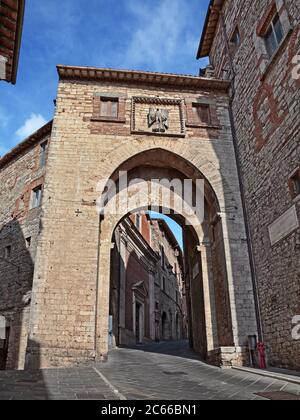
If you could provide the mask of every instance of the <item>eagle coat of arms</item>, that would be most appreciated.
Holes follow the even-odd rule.
[[[169,128],[169,111],[165,109],[162,109],[150,108],[148,116],[148,122],[149,128],[153,126],[153,132],[156,133],[165,133],[168,128]]]

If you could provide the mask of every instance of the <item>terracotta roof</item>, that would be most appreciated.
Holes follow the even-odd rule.
[[[197,59],[209,56],[213,42],[216,32],[217,26],[219,21],[220,13],[226,0],[211,0],[208,10],[201,39],[197,54]]]
[[[227,81],[216,79],[209,79],[195,76],[164,73],[147,72],[143,71],[112,69],[105,68],[83,67],[58,65],[57,68],[60,79],[65,80],[77,80],[98,81],[102,81],[139,84],[155,86],[171,86],[190,89],[196,89],[194,88],[213,90],[220,90],[227,91],[230,85]]]
[[[7,59],[6,65],[6,73],[5,80],[15,85],[16,81],[19,59],[21,41],[23,25],[25,5],[25,0],[0,0],[0,55],[6,59]]]
[[[51,133],[53,121],[50,121],[45,125],[33,134],[27,138],[19,144],[8,153],[0,159],[0,169],[2,168],[12,160],[20,154],[37,143],[49,134]]]

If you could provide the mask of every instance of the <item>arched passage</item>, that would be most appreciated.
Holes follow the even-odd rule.
[[[134,156],[121,165],[114,171],[105,187],[99,204],[102,209],[99,284],[98,302],[105,302],[97,318],[97,347],[100,354],[105,358],[107,353],[107,320],[109,312],[110,281],[111,269],[111,249],[114,245],[112,239],[116,228],[122,219],[130,213],[153,208],[166,213],[183,226],[185,247],[185,279],[187,294],[187,308],[189,324],[189,335],[192,348],[206,360],[209,353],[221,347],[234,347],[234,334],[231,315],[235,305],[230,300],[223,232],[223,225],[219,216],[220,206],[215,192],[206,178],[192,163],[173,153],[162,149],[153,149]],[[196,208],[201,204],[194,202],[187,203],[184,180],[190,180],[192,187],[186,192],[197,197],[198,180],[203,180],[203,211],[195,214],[190,211]],[[171,182],[175,179],[181,181],[183,188],[180,195]],[[149,195],[149,187],[160,184],[160,194]],[[115,205],[124,202],[124,193],[126,197],[126,214],[123,208]],[[169,194],[170,199],[167,208],[163,197]],[[161,185],[162,179],[170,182]],[[122,178],[126,172],[126,183]]]

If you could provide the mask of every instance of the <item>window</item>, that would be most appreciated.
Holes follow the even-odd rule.
[[[10,244],[9,246],[5,247],[4,254],[4,258],[8,260],[9,259],[11,258],[12,250],[12,248]]]
[[[31,246],[31,237],[27,237],[29,238],[26,238],[26,247],[28,250]]]
[[[47,150],[48,142],[46,141],[40,144],[40,166],[41,168],[45,166],[46,162]]]
[[[291,189],[291,193],[293,198],[298,197],[296,196],[300,195],[300,170],[299,170],[291,177],[290,181]]]
[[[136,214],[135,221],[135,225],[138,231],[139,230],[140,232],[141,226],[141,216],[140,214]]]
[[[101,99],[100,108],[100,117],[105,118],[118,118],[119,104],[118,98],[106,98],[102,97]]]
[[[211,120],[210,109],[209,105],[204,104],[200,104],[196,103],[198,104],[193,104],[193,110],[194,116],[196,121],[203,124],[211,124]]]
[[[32,203],[31,207],[32,209],[37,208],[41,205],[42,191],[42,186],[40,186],[36,188],[32,191]]]
[[[276,13],[265,35],[265,41],[268,54],[270,58],[271,58],[278,48],[284,36],[284,33],[282,25],[280,21],[278,13]]]
[[[241,39],[239,30],[240,29],[236,28],[231,39],[231,43],[237,48],[239,47],[241,43]]]

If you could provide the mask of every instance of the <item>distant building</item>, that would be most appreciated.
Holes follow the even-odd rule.
[[[25,5],[25,0],[1,0],[0,3],[0,79],[13,84],[16,84],[22,34]]]
[[[176,240],[165,221],[151,219],[148,214],[138,213],[123,220],[116,231],[114,241],[115,245],[112,255],[112,263],[110,309],[111,340],[110,345],[132,345],[156,341],[163,341],[180,340],[186,338],[186,310],[183,277],[183,255]]]

